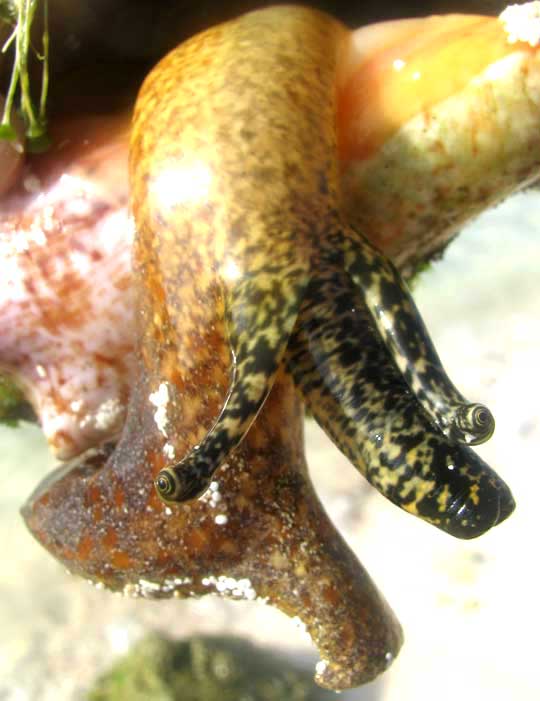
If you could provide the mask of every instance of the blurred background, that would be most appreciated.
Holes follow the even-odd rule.
[[[272,0],[93,0],[89,3],[78,0],[48,0],[51,76],[49,94],[49,113],[51,117],[83,109],[100,110],[118,106],[131,96],[150,67],[168,51],[185,38],[203,29],[252,9],[270,5],[295,3]],[[451,12],[464,12],[498,15],[507,3],[501,0],[376,0],[310,0],[303,3],[327,11],[353,27],[387,19]],[[40,48],[43,23],[41,0],[32,27],[33,44]],[[0,53],[0,92],[5,94],[11,67],[5,56]],[[16,0],[0,0],[0,17],[16,5]],[[0,24],[0,45],[10,35],[10,27]],[[29,66],[38,76],[42,69],[34,59]],[[84,93],[79,89],[84,84]]]

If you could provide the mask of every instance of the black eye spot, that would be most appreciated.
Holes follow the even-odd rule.
[[[488,413],[485,408],[480,408],[476,410],[474,417],[475,422],[480,426],[485,425],[488,421]]]
[[[172,490],[172,483],[168,475],[160,475],[156,480],[156,486],[158,490],[161,494],[169,494]]]

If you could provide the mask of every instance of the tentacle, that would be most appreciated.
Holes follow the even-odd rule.
[[[303,263],[295,264],[293,255],[276,253],[270,261],[259,256],[252,259],[235,285],[230,284],[226,297],[226,316],[233,361],[233,374],[229,393],[217,420],[202,442],[180,461],[161,470],[155,481],[156,490],[164,501],[183,501],[197,498],[207,489],[215,472],[233,449],[241,442],[257,415],[270,391],[297,317],[308,279]]]
[[[469,538],[478,536],[510,515],[515,505],[508,487],[472,450],[452,442],[433,426],[398,372],[365,311],[360,294],[348,276],[341,271],[327,273],[311,283],[288,352],[287,361],[296,383],[317,421],[357,468],[380,492],[394,503],[456,537]]]
[[[220,286],[223,296],[233,367],[230,388],[214,427],[184,460],[162,470],[156,481],[157,491],[166,500],[179,501],[195,498],[205,489],[222,460],[241,441],[268,394],[294,325],[309,277],[319,223],[326,220],[335,207],[338,176],[334,104],[337,61],[340,47],[348,35],[344,26],[325,15],[306,8],[290,6],[281,11],[254,12],[193,37],[173,51],[146,77],[136,104],[130,150],[132,203],[138,232],[135,245],[145,246],[141,279],[148,278],[146,260],[156,259],[156,276],[164,292],[153,296],[153,310],[161,318],[164,302],[175,331],[176,365],[188,382],[191,366],[185,354],[194,344],[185,329],[191,318],[194,335],[213,324],[211,300],[203,287]],[[179,315],[173,308],[176,300],[185,312]],[[191,294],[194,287],[202,288],[199,295]]]
[[[453,385],[444,369],[417,308],[404,282],[393,264],[373,247],[365,238],[351,228],[333,239],[334,254],[342,246],[344,266],[362,295],[364,303],[380,335],[409,386],[431,419],[450,440],[469,445],[476,445],[487,441],[493,433],[495,424],[494,419],[488,408],[481,404],[468,402]]]

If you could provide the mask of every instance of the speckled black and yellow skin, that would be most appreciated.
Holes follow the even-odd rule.
[[[451,441],[434,426],[394,365],[387,348],[374,329],[359,293],[349,276],[341,270],[328,270],[310,283],[287,352],[287,364],[306,403],[317,421],[340,449],[369,481],[385,496],[400,507],[460,539],[477,537],[509,516],[515,505],[509,489],[487,464],[469,448]]]
[[[481,404],[468,402],[448,378],[422,319],[406,285],[391,261],[377,252],[360,236],[349,228],[344,249],[344,267],[362,293],[362,299],[379,333],[399,370],[433,423],[452,441],[469,445],[477,445],[486,441],[492,436],[495,426],[494,418],[488,408]]]
[[[165,57],[147,77],[136,103],[130,152],[131,199],[136,223],[134,266],[147,291],[154,312],[141,318],[146,357],[155,354],[154,365],[176,363],[183,383],[190,368],[190,351],[200,349],[201,330],[226,327],[230,351],[229,390],[218,416],[196,445],[160,472],[154,484],[165,501],[182,501],[196,498],[206,490],[216,470],[244,437],[269,393],[286,348],[308,283],[335,261],[348,270],[402,373],[441,429],[452,433],[455,439],[479,438],[472,425],[464,435],[456,429],[472,412],[445,375],[417,311],[396,270],[363,237],[346,226],[341,217],[335,125],[336,74],[348,29],[328,16],[307,8],[287,6],[251,13],[192,38]],[[164,327],[174,329],[176,347],[166,354],[161,341]]]
[[[334,152],[331,93],[342,26],[324,15],[302,8],[288,8],[286,23],[281,12],[266,11],[252,13],[198,35],[167,56],[146,79],[137,102],[132,130],[131,163],[132,199],[136,207],[138,257],[148,264],[163,239],[173,240],[167,262],[161,254],[155,264],[166,289],[168,320],[187,338],[185,307],[191,303],[203,307],[211,294],[224,303],[218,321],[227,325],[231,355],[230,390],[220,415],[200,444],[175,466],[162,471],[155,482],[160,495],[169,500],[193,499],[206,489],[215,470],[246,433],[269,392],[295,322],[304,291],[310,276],[314,221],[324,220],[332,207],[331,193],[320,191],[325,178],[337,179],[337,163],[328,164],[328,154]],[[185,203],[180,183],[176,202],[166,211],[152,194],[152,185],[167,166],[190,173],[194,162],[204,171],[209,187],[200,201]],[[247,56],[257,51],[257,72]],[[210,311],[200,325],[213,322]],[[182,255],[182,250],[190,250],[188,261]]]

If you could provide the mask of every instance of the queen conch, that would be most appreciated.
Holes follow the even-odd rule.
[[[249,13],[191,38],[165,57],[146,77],[135,106],[129,145],[130,221],[125,211],[125,189],[116,201],[118,250],[132,249],[133,272],[113,265],[103,285],[104,298],[121,272],[124,290],[133,289],[113,352],[103,329],[95,331],[93,353],[109,348],[117,363],[108,383],[121,414],[100,432],[74,432],[64,456],[75,456],[44,479],[22,510],[32,535],[71,571],[127,595],[180,598],[214,592],[234,598],[260,598],[304,622],[321,656],[315,680],[327,688],[344,689],[370,681],[386,668],[402,646],[402,632],[393,612],[325,514],[308,477],[303,450],[302,403],[373,486],[400,507],[458,538],[475,538],[508,517],[515,506],[508,486],[468,447],[489,439],[495,422],[488,408],[464,398],[447,376],[400,273],[443,246],[468,217],[538,176],[540,161],[540,73],[537,46],[520,36],[509,44],[509,30],[496,18],[453,16],[387,23],[352,32],[326,14],[304,7],[280,6]],[[468,108],[477,112],[489,86],[494,108],[461,131],[453,126]],[[23,259],[0,229],[0,237],[20,278],[29,274]],[[0,347],[0,363],[16,374],[24,366],[7,343]],[[2,220],[25,236],[15,203]],[[104,246],[98,266],[120,260]],[[516,104],[522,126],[512,133]],[[26,368],[39,344],[26,352]],[[34,300],[44,291],[25,289]],[[116,139],[123,149],[125,129]],[[33,396],[39,418],[40,395]]]

